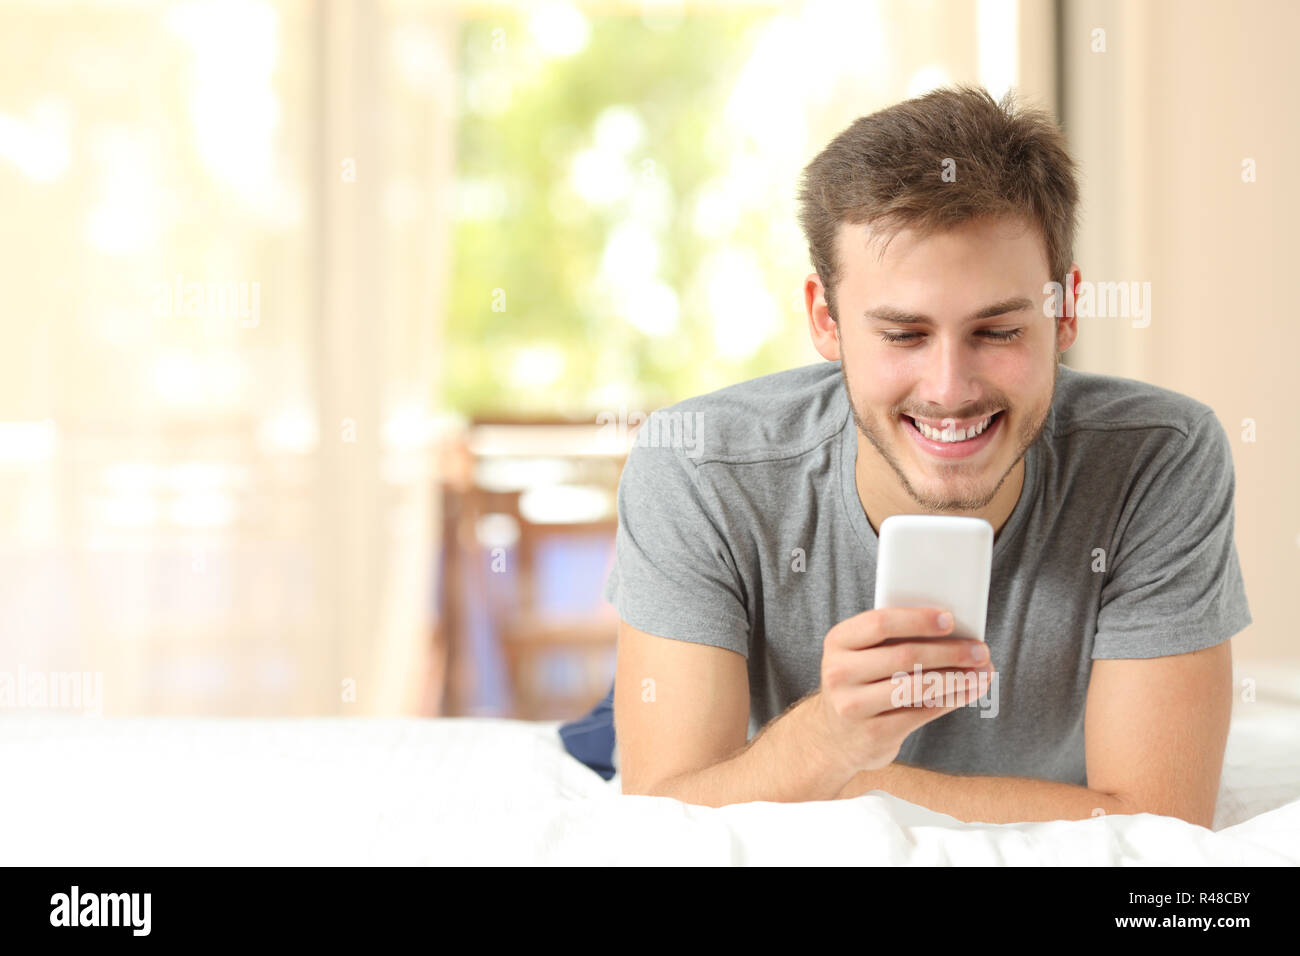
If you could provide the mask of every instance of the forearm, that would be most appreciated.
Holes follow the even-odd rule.
[[[653,788],[651,795],[669,796],[687,803],[715,807],[752,801],[791,802],[834,799],[852,777],[852,771],[833,757],[819,721],[819,694],[814,694],[800,701],[764,727],[747,746],[732,756],[709,767],[675,776]]]
[[[880,770],[858,772],[837,795],[835,799],[846,799],[876,790],[882,790],[896,797],[954,817],[964,822],[1007,823],[1038,821],[1086,819],[1102,811],[1106,814],[1125,814],[1137,812],[1116,796],[1079,786],[1052,781],[1019,777],[967,776],[942,773],[895,762]]]

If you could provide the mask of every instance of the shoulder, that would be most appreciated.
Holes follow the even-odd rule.
[[[1190,396],[1141,381],[1062,367],[1046,434],[1061,468],[1069,472],[1108,472],[1130,484],[1159,478],[1168,487],[1234,486],[1232,444],[1212,407]]]
[[[1164,437],[1194,437],[1208,426],[1207,418],[1219,425],[1210,406],[1185,394],[1134,379],[1088,372],[1061,365],[1053,407],[1050,429],[1054,438],[1061,439],[1077,433],[1112,433],[1130,431],[1144,432],[1165,431],[1173,433]]]
[[[681,401],[653,412],[638,430],[634,444],[643,447],[673,447],[696,467],[709,463],[745,464],[796,457],[813,450],[840,433],[849,412],[838,362],[823,362],[758,377]]]

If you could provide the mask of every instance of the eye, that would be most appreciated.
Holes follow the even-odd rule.
[[[1008,330],[981,330],[978,334],[984,335],[990,340],[1000,342],[1012,342],[1023,334],[1024,328],[1016,328]],[[899,343],[911,341],[921,337],[921,333],[900,333],[880,332],[881,340],[890,343]]]

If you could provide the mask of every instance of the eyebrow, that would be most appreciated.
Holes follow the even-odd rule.
[[[928,323],[934,324],[933,319],[923,314],[909,312],[888,306],[881,306],[868,310],[863,314],[866,319],[903,324]],[[1007,299],[990,305],[980,309],[968,317],[966,321],[974,321],[1033,308],[1034,304],[1030,299],[1021,296]]]

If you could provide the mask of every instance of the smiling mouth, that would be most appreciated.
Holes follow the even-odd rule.
[[[944,430],[918,422],[913,418],[905,414],[901,416],[918,432],[928,439],[944,444],[957,444],[977,438],[994,425],[1006,410],[1000,410],[965,428],[955,429],[950,426]]]

